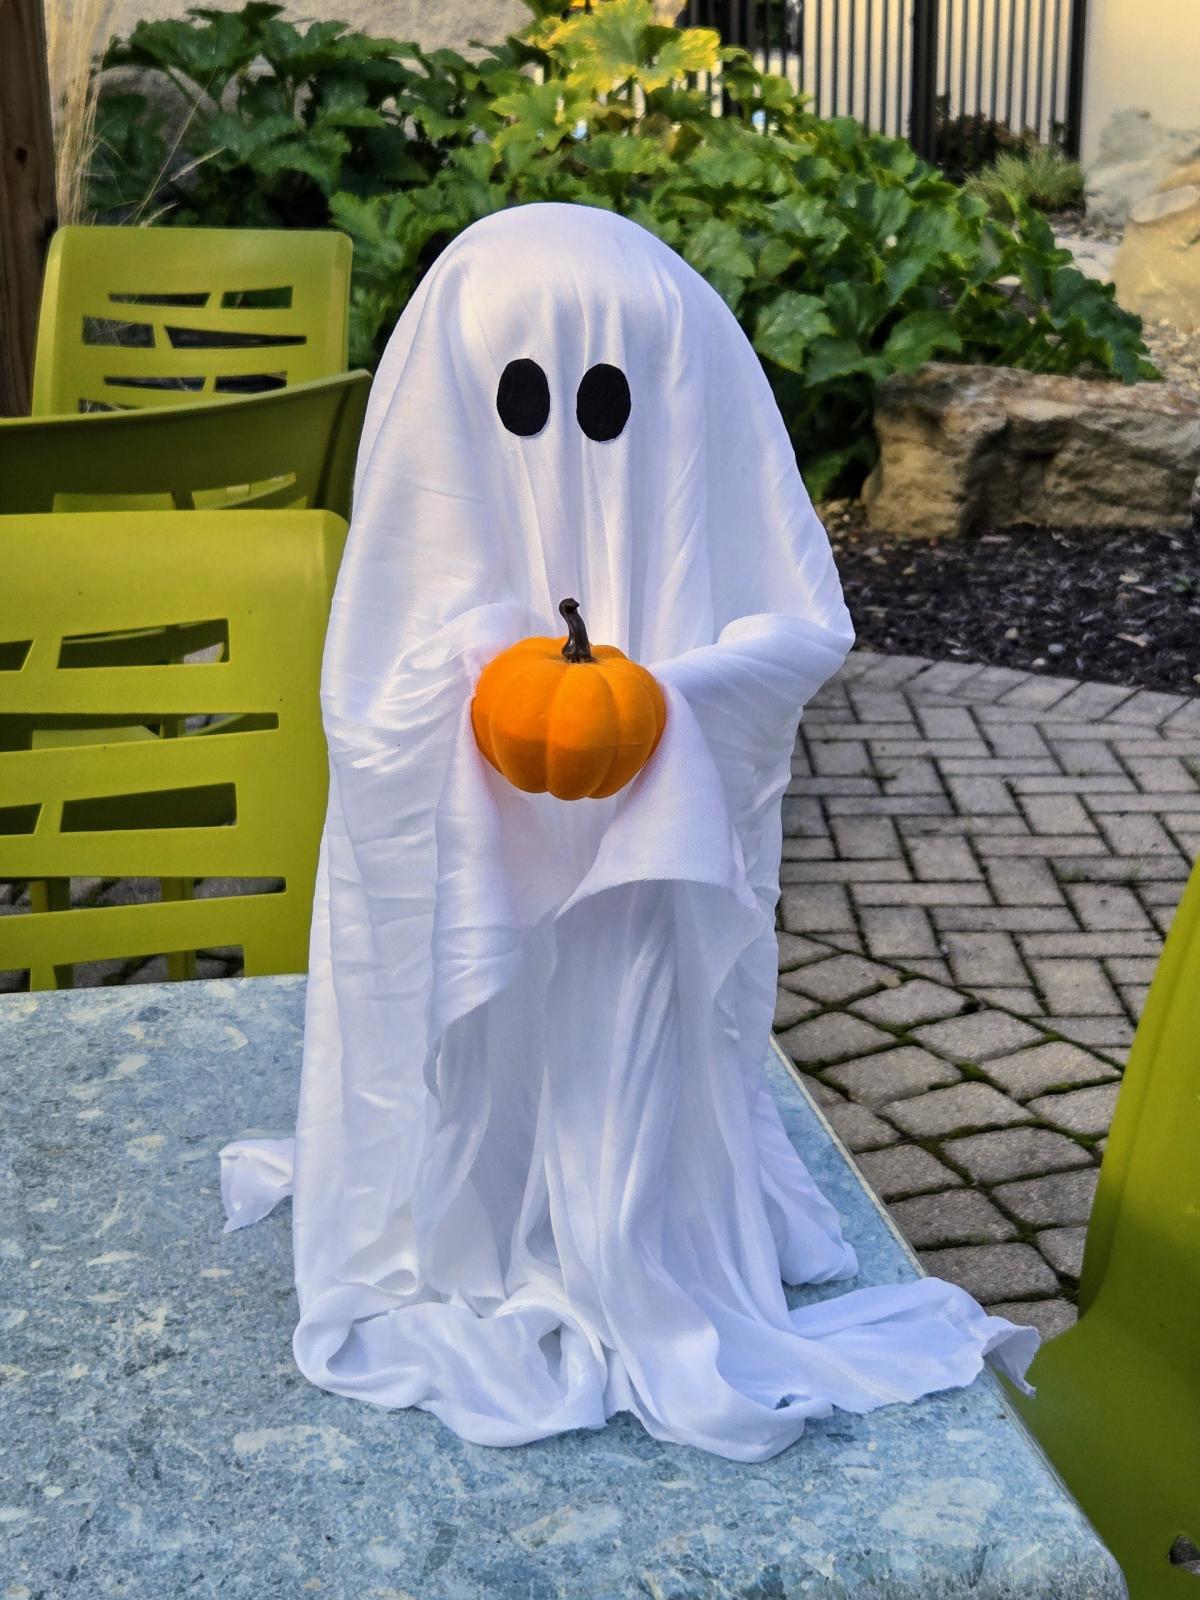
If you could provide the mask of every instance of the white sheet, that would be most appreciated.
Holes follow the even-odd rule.
[[[787,1139],[762,1079],[775,991],[780,812],[800,708],[841,663],[853,636],[829,548],[758,360],[720,298],[670,250],[635,225],[598,210],[542,204],[478,222],[443,252],[396,327],[374,386],[360,453],[354,520],[329,624],[322,697],[332,768],[316,898],[295,1164],[296,1362],[312,1381],[335,1392],[393,1406],[423,1406],[473,1442],[513,1445],[632,1410],[652,1434],[749,1462],[774,1455],[835,1405],[855,1412],[971,1381],[987,1356],[1019,1378],[1036,1348],[1036,1333],[987,1316],[961,1289],[934,1281],[864,1290],[790,1313],[781,1284],[852,1276],[855,1254]],[[656,673],[668,698],[667,730],[647,768],[612,800],[567,803],[515,791],[478,754],[468,719],[473,684],[486,660],[524,635],[559,632],[556,605],[577,596],[594,642],[617,644]],[[232,1227],[261,1216],[287,1187],[287,1145],[245,1140],[226,1150],[222,1178]],[[586,370],[603,361],[627,375],[633,408],[621,436],[598,443],[576,421],[575,392]],[[494,405],[500,373],[516,359],[536,360],[550,382],[550,419],[535,437],[508,433]]]

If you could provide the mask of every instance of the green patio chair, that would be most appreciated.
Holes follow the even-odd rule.
[[[202,402],[226,396],[271,390],[346,371],[351,242],[334,230],[317,231],[68,226],[54,234],[47,257],[37,338],[31,411],[35,416]]]
[[[0,880],[46,885],[33,909],[0,915],[0,972],[28,972],[31,988],[71,987],[76,964],[159,955],[174,957],[173,976],[193,970],[183,958],[212,947],[241,946],[247,974],[304,971],[314,874],[328,779],[317,688],[326,616],[347,525],[329,512],[225,511],[192,513],[184,541],[176,512],[3,517],[0,526]],[[184,896],[136,904],[71,906],[70,881],[128,879],[185,886]],[[217,660],[185,659],[207,645],[218,645]],[[177,737],[144,737],[145,730],[180,726]]]
[[[184,408],[172,406],[89,415],[34,416],[0,421],[0,514],[107,509],[211,509],[239,506],[323,509],[348,518],[356,452],[371,381],[368,372],[342,373],[242,399],[210,400]],[[174,524],[161,524],[177,541],[183,530]]]
[[[1200,865],[1191,877],[1165,946],[1132,1048],[1111,1129],[1086,1242],[1078,1323],[1042,1348],[1030,1373],[1037,1395],[1015,1399],[1023,1416],[1125,1572],[1132,1600],[1196,1600],[1200,1595],[1200,1289]]]

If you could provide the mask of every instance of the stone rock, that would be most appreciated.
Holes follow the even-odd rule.
[[[902,537],[939,538],[997,527],[1186,529],[1189,525],[1189,498],[1200,462],[1200,397],[1165,383],[1120,384],[1112,381],[977,366],[931,363],[913,375],[896,374],[881,385],[874,416],[881,457],[864,486],[863,499],[872,529]]]
[[[1049,1340],[1073,1325],[1077,1319],[1077,1309],[1063,1298],[1029,1301],[1019,1301],[994,1304],[988,1308],[992,1315],[1003,1317],[1020,1325],[1032,1326],[1038,1329],[1044,1340]]]
[[[1154,193],[1161,193],[1191,185],[1200,186],[1200,158],[1185,162],[1182,166],[1173,169],[1156,187]]]
[[[779,1035],[779,1042],[790,1057],[802,1068],[836,1062],[893,1044],[894,1037],[846,1013],[833,1011],[809,1021],[804,1021]]]
[[[1086,1226],[1047,1228],[1036,1235],[1037,1246],[1051,1266],[1059,1273],[1076,1279],[1080,1276],[1087,1232]]]
[[[1061,1133],[1042,1128],[1011,1127],[954,1140],[943,1147],[946,1157],[964,1170],[975,1183],[991,1184],[1000,1180],[1047,1173],[1056,1170],[1090,1165],[1092,1158],[1082,1146]]]
[[[782,932],[777,935],[779,956],[778,963],[780,972],[787,972],[803,963],[822,958],[828,954],[828,948],[797,935]]]
[[[870,1021],[884,1026],[905,1027],[943,1019],[962,1010],[967,1002],[963,995],[919,977],[895,988],[886,989],[855,1004],[854,1011]]]
[[[819,1008],[815,1003],[802,996],[797,995],[782,987],[778,990],[774,1015],[773,1028],[777,1031],[788,1029],[815,1013]]]
[[[893,1219],[911,1245],[917,1248],[947,1245],[1003,1241],[1014,1237],[1016,1230],[985,1196],[974,1190],[960,1189],[916,1197],[895,1202],[889,1208]]]
[[[387,0],[340,0],[335,15],[357,29],[401,40],[417,40],[427,50],[443,47],[464,50],[472,39],[497,40],[505,33],[529,21],[529,13],[520,0]],[[139,20],[145,18],[177,17],[183,9],[175,0],[119,0],[112,30],[124,34]],[[286,20],[312,19],[315,10],[298,0],[286,6]]]
[[[962,1185],[963,1179],[920,1146],[902,1144],[861,1154],[855,1159],[863,1175],[881,1197],[887,1199]]]
[[[877,989],[892,977],[890,969],[868,961],[861,956],[841,954],[805,967],[792,975],[789,987],[816,1000],[828,1003],[848,1001]]]
[[[1115,1067],[1066,1040],[1057,1040],[996,1060],[989,1060],[984,1069],[988,1077],[1008,1095],[1023,1101],[1044,1093],[1049,1089],[1067,1086],[1082,1086],[1112,1079],[1118,1076]]]
[[[1113,113],[1101,131],[1097,147],[1096,166],[1101,168],[1128,161],[1158,160],[1168,168],[1189,157],[1185,154],[1200,146],[1200,129],[1186,130],[1168,127],[1160,123],[1145,108],[1127,107]]]
[[[1031,1102],[1030,1107],[1044,1122],[1070,1133],[1085,1137],[1096,1137],[1107,1134],[1115,1108],[1119,1088],[1119,1084],[1106,1084],[1043,1097]]]
[[[1043,1036],[1027,1024],[1003,1012],[987,1010],[921,1027],[913,1033],[922,1045],[949,1059],[973,1063],[980,1063],[997,1056],[1005,1055],[1025,1045],[1039,1042]]]
[[[1039,1295],[1051,1295],[1059,1289],[1058,1279],[1040,1255],[1029,1245],[1017,1241],[979,1246],[955,1247],[921,1252],[921,1260],[929,1274],[960,1285],[986,1306],[999,1301],[1009,1302]]]
[[[826,1077],[854,1100],[871,1107],[923,1094],[936,1087],[952,1085],[960,1081],[960,1073],[953,1067],[915,1046],[881,1052],[828,1069]]]
[[[1200,538],[1200,474],[1198,474],[1192,492],[1190,506],[1193,533]]]
[[[1068,249],[1072,255],[1075,267],[1086,276],[1105,282],[1111,281],[1113,264],[1118,246],[1116,242],[1066,233],[1054,234],[1056,247]]]
[[[857,1104],[844,1103],[823,1108],[829,1123],[849,1150],[856,1152],[877,1150],[895,1143],[896,1132],[866,1108]]]
[[[1112,272],[1121,305],[1151,321],[1164,322],[1185,331],[1200,330],[1200,162],[1192,164],[1198,179],[1148,196],[1132,209]]]
[[[1167,128],[1156,122],[1148,111],[1129,107],[1112,115],[1101,134],[1097,158],[1086,177],[1085,190],[1089,220],[1114,228],[1122,227],[1134,207],[1162,183],[1174,169],[1200,157],[1200,129],[1184,130]]]
[[[932,1090],[915,1097],[896,1101],[888,1105],[886,1116],[909,1136],[920,1139],[936,1138],[970,1130],[993,1128],[1033,1120],[1029,1114],[990,1086],[975,1081]]]
[[[1086,1224],[1090,1215],[1099,1176],[1099,1168],[1086,1168],[1000,1185],[993,1192],[996,1199],[1014,1216],[1026,1224],[1061,1227]]]

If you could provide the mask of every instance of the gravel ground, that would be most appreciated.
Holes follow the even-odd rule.
[[[1101,530],[1066,533],[1032,530],[939,542],[891,541],[868,531],[859,505],[840,501],[822,507],[861,647],[888,653],[970,661],[1172,692],[1195,693],[1200,683],[1200,543],[1182,535]]]
[[[1200,393],[1200,334],[1181,330],[1164,321],[1145,325],[1143,335],[1152,357],[1164,378],[1194,392]],[[1121,238],[1121,231],[1091,223],[1084,218],[1073,217],[1068,220],[1055,219],[1056,242],[1074,252],[1081,270],[1104,279],[1110,278],[1112,261]]]
[[[1143,336],[1155,363],[1165,379],[1200,395],[1200,333],[1183,331],[1165,322],[1144,326]]]

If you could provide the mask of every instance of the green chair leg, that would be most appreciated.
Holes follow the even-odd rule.
[[[1124,1570],[1132,1600],[1200,1600],[1200,1575],[1189,1569],[1200,1546],[1200,865],[1188,885],[1165,946],[1130,1055],[1107,1146],[1087,1239],[1079,1323],[1043,1347],[1030,1371],[1035,1396],[1014,1396],[1016,1405]]]

